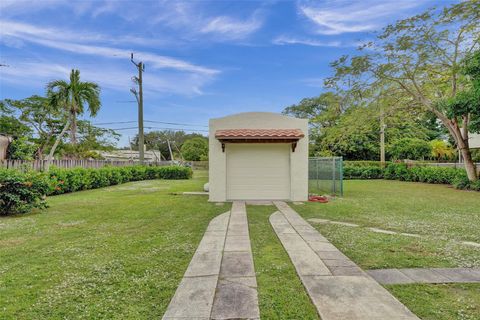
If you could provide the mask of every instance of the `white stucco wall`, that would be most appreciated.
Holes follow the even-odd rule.
[[[288,200],[295,201],[306,201],[308,198],[308,120],[295,118],[274,113],[262,112],[247,112],[233,115],[221,118],[210,119],[209,124],[209,200],[216,202],[227,201],[226,156],[227,152],[222,152],[221,144],[215,137],[216,130],[223,129],[300,129],[306,136],[299,140],[295,152],[290,152],[290,174],[291,196]]]
[[[469,136],[469,145],[471,149],[473,149],[480,148],[480,134],[470,133]]]

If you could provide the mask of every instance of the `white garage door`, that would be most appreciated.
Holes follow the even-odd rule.
[[[227,144],[226,148],[227,162],[227,199],[232,200],[285,200],[290,199],[290,144],[273,144],[262,143],[258,144]]]

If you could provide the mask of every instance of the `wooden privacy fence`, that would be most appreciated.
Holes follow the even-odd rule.
[[[78,167],[85,168],[100,168],[106,166],[112,166],[119,167],[137,165],[141,163],[138,161],[122,161],[100,160],[52,160],[50,166],[50,167],[54,166],[60,168],[74,168]],[[41,171],[45,169],[47,165],[47,160],[0,160],[0,167],[7,168],[15,169],[24,171],[27,170],[32,170]],[[173,163],[170,161],[156,161],[154,162],[144,162],[145,165],[156,166],[165,166]]]
[[[110,166],[121,167],[126,166],[139,165],[140,161],[130,160],[127,161],[123,160],[52,160],[50,167],[67,168],[74,168],[78,167],[85,168],[100,168],[106,166]],[[0,168],[7,168],[25,171],[30,170],[41,171],[45,169],[47,165],[47,160],[0,160]],[[194,170],[208,170],[208,161],[191,161],[187,162],[169,161],[145,161],[144,164],[150,166],[184,165],[190,166]]]

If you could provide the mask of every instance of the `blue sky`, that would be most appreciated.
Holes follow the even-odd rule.
[[[436,4],[446,5],[452,1],[417,0],[351,1],[341,0],[295,1],[155,1],[99,0],[95,1],[51,0],[24,1],[20,0],[1,0],[0,5],[0,63],[8,66],[0,68],[0,99],[8,98],[19,99],[35,94],[44,94],[45,83],[53,79],[67,79],[70,69],[79,68],[83,80],[96,81],[102,88],[102,108],[93,123],[133,121],[137,120],[137,107],[129,90],[133,85],[131,78],[137,71],[129,60],[131,52],[146,64],[144,79],[144,120],[191,124],[195,126],[180,126],[146,123],[147,126],[204,130],[209,118],[245,111],[267,111],[278,112],[305,97],[315,96],[322,92],[323,79],[331,74],[329,63],[344,54],[353,54],[358,45],[373,38],[378,30],[387,24],[420,12]],[[124,145],[137,131],[133,129],[119,131],[123,135],[119,145]],[[104,125],[111,128],[135,127],[133,123]]]

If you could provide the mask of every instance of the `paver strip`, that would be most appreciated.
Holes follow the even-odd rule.
[[[313,228],[299,215],[284,202],[280,201],[274,201],[279,211],[270,216],[270,222],[296,269],[299,276],[318,312],[323,320],[378,320],[382,319],[397,320],[419,319],[385,289],[338,250]]]
[[[228,226],[224,251],[216,293],[211,314],[211,319],[260,319],[257,292],[257,285],[250,242],[246,210],[244,202],[235,201],[232,205],[230,221]]]
[[[218,281],[228,224],[231,212],[227,212],[212,219],[181,281],[163,317],[166,320],[195,319],[210,319],[210,316]]]
[[[382,284],[397,284],[420,283],[480,283],[480,269],[476,268],[419,268],[415,269],[387,269],[369,270],[366,272],[378,282]]]

